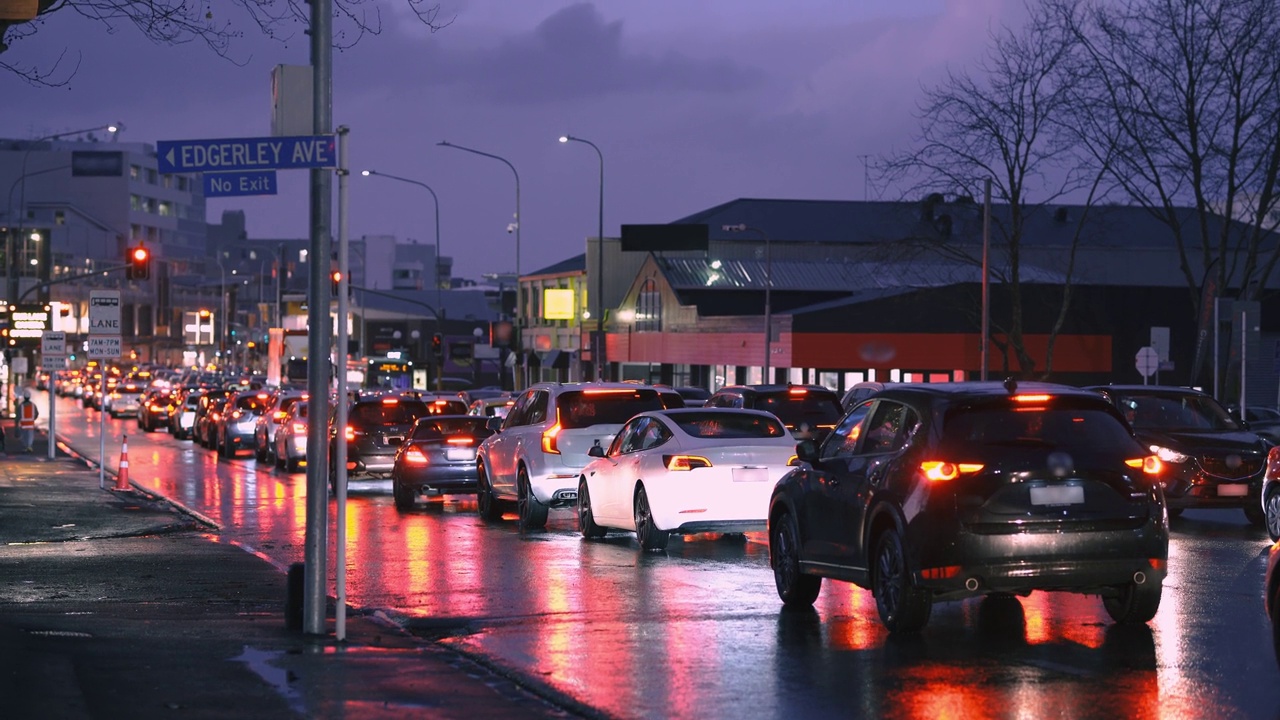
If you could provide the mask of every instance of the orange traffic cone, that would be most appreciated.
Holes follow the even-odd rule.
[[[130,490],[130,485],[128,475],[129,466],[127,444],[127,434],[122,436],[122,446],[119,464],[119,468],[115,490]]]

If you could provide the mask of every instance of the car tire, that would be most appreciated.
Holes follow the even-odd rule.
[[[1265,524],[1269,537],[1273,542],[1280,541],[1280,485],[1274,484],[1269,489],[1263,501],[1263,507],[1265,519]]]
[[[268,459],[268,454],[265,446],[255,444],[255,458],[257,462],[266,462]]]
[[[413,489],[393,480],[392,488],[394,504],[397,511],[404,512],[411,511],[414,507],[416,500],[416,494]]]
[[[927,623],[931,614],[932,598],[927,591],[915,586],[910,575],[902,540],[898,532],[892,529],[882,533],[876,542],[872,570],[872,587],[882,624],[892,633],[911,633],[921,630]]]
[[[517,480],[517,505],[520,531],[524,532],[545,529],[548,517],[548,507],[540,503],[532,492],[526,470],[522,467],[519,472]]]
[[[658,529],[655,523],[645,489],[642,485],[637,489],[634,504],[634,515],[637,538],[643,550],[663,550],[667,547],[670,536],[670,532]]]
[[[483,463],[477,463],[477,506],[479,515],[482,520],[493,522],[501,518],[501,513],[498,502],[495,497]]]
[[[1147,623],[1156,615],[1161,600],[1162,584],[1149,578],[1142,584],[1132,583],[1116,588],[1118,592],[1116,596],[1103,598],[1104,608],[1116,623],[1128,625]]]
[[[607,530],[595,523],[587,484],[583,478],[579,484],[577,499],[577,510],[579,529],[585,539],[597,539],[605,537]]]
[[[796,520],[790,512],[784,512],[771,524],[769,539],[770,561],[779,597],[786,608],[811,608],[821,590],[822,577],[803,574],[800,565],[800,535]]]

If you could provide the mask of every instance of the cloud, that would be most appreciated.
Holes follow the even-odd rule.
[[[625,47],[622,21],[606,22],[594,5],[580,2],[557,11],[528,32],[516,35],[491,48],[436,54],[429,81],[462,88],[482,98],[520,104],[548,103],[638,92],[687,92],[728,93],[756,86],[761,80],[761,71],[724,59],[701,60],[671,50],[657,56],[631,52]]]

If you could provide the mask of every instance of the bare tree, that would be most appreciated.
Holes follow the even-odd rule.
[[[202,42],[218,56],[240,64],[233,56],[235,41],[243,37],[247,27],[255,28],[266,36],[283,40],[308,27],[310,22],[309,2],[297,0],[233,0],[220,7],[239,9],[239,19],[215,13],[211,3],[192,0],[154,0],[147,2],[124,0],[39,0],[39,14],[29,22],[0,20],[0,58],[7,49],[21,42],[28,42],[47,29],[46,20],[60,13],[74,13],[102,24],[107,32],[117,32],[121,26],[132,26],[151,42],[172,45]],[[333,0],[335,48],[353,47],[364,35],[381,33],[381,19],[376,0]],[[16,75],[32,84],[50,86],[66,85],[79,66],[78,53],[73,63],[65,49],[51,67],[12,63],[0,59],[0,71]],[[450,24],[439,19],[440,6],[421,0],[405,0],[416,18],[434,32]]]
[[[1029,6],[1030,17],[1021,29],[1004,28],[994,33],[986,56],[973,72],[951,72],[939,86],[926,89],[918,114],[922,129],[915,148],[880,162],[884,180],[907,189],[906,196],[916,198],[947,193],[973,198],[982,197],[986,180],[991,179],[995,199],[1007,207],[1007,217],[993,217],[993,253],[1001,256],[990,264],[997,282],[1006,287],[1009,297],[1008,315],[992,319],[993,341],[1007,357],[1011,351],[1023,376],[1052,372],[1052,347],[1069,307],[1075,251],[1086,217],[1080,216],[1065,261],[1065,277],[1045,367],[1039,369],[1025,342],[1022,254],[1029,214],[1039,206],[1061,201],[1065,196],[1086,195],[1089,205],[1098,192],[1102,176],[1099,164],[1078,152],[1076,135],[1066,123],[1076,94],[1075,77],[1070,71],[1073,39],[1050,14]],[[953,262],[981,266],[980,248],[971,243],[957,243],[944,232],[899,241],[898,251],[929,252]]]
[[[1168,227],[1177,248],[1183,276],[1199,315],[1204,275],[1212,270],[1215,287],[1237,289],[1242,299],[1257,300],[1280,259],[1280,246],[1272,234],[1280,220],[1280,6],[1276,0],[1045,0],[1046,7],[1074,37],[1081,99],[1074,118],[1093,157],[1113,157],[1112,177],[1131,202],[1144,207]]]

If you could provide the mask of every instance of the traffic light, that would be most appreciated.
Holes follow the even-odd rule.
[[[341,271],[335,270],[331,272],[332,286],[332,293],[333,297],[338,297],[340,292],[340,285],[342,276]]]
[[[150,252],[144,247],[140,245],[129,249],[128,257],[127,278],[133,280],[143,280],[149,278],[150,264]]]
[[[432,354],[437,360],[441,360],[444,356],[443,337],[441,333],[434,333],[431,342],[431,350]]]

